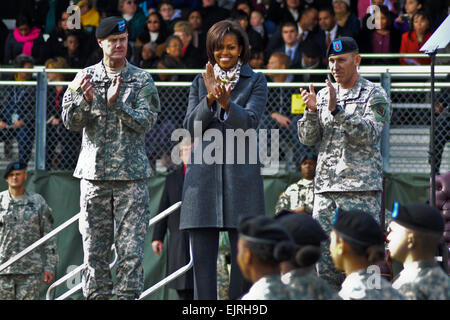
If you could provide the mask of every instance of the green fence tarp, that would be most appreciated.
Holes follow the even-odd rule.
[[[52,209],[55,220],[55,227],[66,221],[79,212],[79,180],[72,177],[71,172],[47,171],[30,171],[27,183],[27,189],[41,194]],[[427,201],[429,197],[429,175],[423,174],[393,174],[385,173],[385,200],[386,208],[390,210],[395,200],[404,203],[416,201],[423,202]],[[82,243],[77,221],[56,236],[59,257],[59,261],[56,272],[55,279],[60,278],[82,263],[83,259]],[[144,255],[145,289],[149,288],[167,275],[167,252],[163,251],[159,257],[151,250],[151,240],[153,228],[149,229],[146,240]],[[275,205],[281,192],[285,190],[287,186],[300,178],[300,173],[294,174],[283,174],[264,176],[264,185],[266,214],[272,216],[274,212]],[[156,216],[163,190],[166,174],[158,172],[148,182],[150,193],[150,208],[152,217]],[[148,299],[157,300],[178,299],[174,290],[164,287],[145,298]],[[81,281],[78,274],[54,290],[52,298],[59,296]],[[0,179],[0,191],[7,189],[6,180]],[[71,295],[71,299],[83,299],[81,292]],[[44,299],[48,286],[42,285],[42,299]],[[167,248],[167,240],[163,248]]]

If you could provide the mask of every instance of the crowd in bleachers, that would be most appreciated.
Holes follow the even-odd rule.
[[[265,68],[272,54],[276,52],[284,52],[290,59],[289,68],[307,68],[326,65],[325,55],[328,44],[337,36],[351,36],[356,39],[362,53],[416,53],[433,31],[446,18],[448,11],[445,1],[415,0],[203,0],[148,0],[82,1],[54,0],[50,1],[18,1],[29,6],[17,9],[14,29],[10,30],[2,23],[0,27],[0,38],[2,61],[4,65],[11,65],[18,54],[26,54],[33,57],[35,65],[44,65],[48,59],[63,57],[71,68],[81,68],[98,62],[101,58],[101,52],[95,40],[95,30],[102,18],[113,15],[123,16],[129,26],[129,62],[145,68],[203,68],[207,60],[205,46],[205,36],[210,26],[219,20],[228,19],[237,20],[247,32],[253,56],[251,63],[253,68]],[[362,61],[367,64],[428,64],[428,59],[374,59]],[[73,11],[66,9],[73,4],[80,15],[81,28],[77,26]],[[308,58],[321,57],[320,63],[308,64]]]

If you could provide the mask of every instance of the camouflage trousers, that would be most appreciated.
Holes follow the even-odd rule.
[[[362,191],[360,192],[330,192],[315,194],[313,212],[313,216],[320,224],[326,233],[329,235],[331,231],[333,218],[335,214],[335,209],[340,208],[345,210],[356,209],[367,211],[379,222],[379,217],[382,199],[382,193],[379,191]],[[317,264],[317,271],[319,276],[327,281],[335,290],[339,291],[345,278],[345,274],[335,268],[329,251],[330,241],[329,239],[321,243],[321,258]]]
[[[88,299],[110,299],[115,294],[120,299],[134,299],[138,298],[143,289],[144,275],[142,262],[144,254],[144,241],[147,231],[150,217],[149,204],[149,193],[147,184],[145,180],[122,181],[94,181],[82,179],[80,183],[81,194],[80,198],[81,216],[79,222],[79,229],[83,239],[84,261],[86,267],[82,273],[83,294]],[[111,261],[111,248],[114,243],[117,255],[116,282],[114,287],[109,265]]]
[[[6,274],[4,275],[0,275],[0,300],[40,300],[40,294],[41,284],[43,280],[41,274]]]

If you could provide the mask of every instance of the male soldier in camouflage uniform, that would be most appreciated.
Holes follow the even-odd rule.
[[[352,38],[344,37],[332,41],[327,52],[331,72],[338,84],[333,84],[326,79],[326,87],[315,94],[313,85],[310,85],[310,93],[303,89],[300,90],[307,107],[304,117],[298,121],[298,130],[300,142],[311,146],[320,143],[315,180],[315,194],[313,215],[321,224],[325,232],[329,233],[335,208],[350,209],[361,209],[368,212],[379,221],[378,215],[380,211],[382,190],[382,162],[380,149],[382,129],[389,120],[390,113],[388,99],[385,92],[382,88],[359,76],[357,69],[361,59],[356,42]],[[338,289],[343,279],[343,274],[335,270],[327,249],[329,243],[324,243],[322,260],[318,263],[318,273]]]
[[[392,213],[392,221],[389,226],[390,230],[387,238],[388,242],[388,246],[392,259],[396,260],[402,263],[404,268],[393,282],[393,287],[403,294],[407,298],[413,300],[450,300],[450,278],[437,263],[434,258],[444,230],[444,220],[440,212],[436,209],[428,205],[420,203],[416,203],[405,205],[401,205],[395,201]]]
[[[302,177],[298,182],[289,186],[280,196],[275,208],[275,214],[283,209],[291,210],[298,213],[306,213],[310,215],[312,214],[314,195],[313,179],[314,179],[317,160],[317,156],[312,153],[307,153],[303,158],[300,165]]]
[[[26,164],[19,162],[13,162],[8,165],[4,176],[8,184],[8,190],[0,192],[0,264],[2,264],[44,236],[52,230],[53,220],[51,210],[41,195],[25,190],[25,183],[27,179]],[[10,266],[0,272],[0,300],[39,300],[42,277],[44,271],[44,284],[49,284],[53,281],[53,277],[58,259],[54,237]]]
[[[80,186],[80,204],[82,216],[78,224],[83,238],[85,269],[82,276],[83,292],[87,299],[110,299],[113,295],[113,286],[109,267],[110,251],[113,242],[117,251],[118,259],[114,292],[119,299],[137,299],[143,288],[143,269],[142,265],[144,242],[150,216],[149,209],[149,193],[146,180],[150,177],[151,171],[145,151],[144,137],[155,122],[160,108],[157,90],[150,74],[130,64],[126,59],[128,36],[125,20],[119,17],[109,17],[104,19],[96,30],[96,37],[104,55],[102,61],[79,72],[65,93],[63,101],[63,121],[68,130],[83,131],[82,147],[74,176],[81,179]]]

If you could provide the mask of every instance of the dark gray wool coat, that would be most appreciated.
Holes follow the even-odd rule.
[[[237,228],[240,217],[251,215],[265,215],[263,181],[260,171],[261,166],[258,157],[254,158],[258,153],[257,145],[248,142],[252,139],[245,138],[244,143],[239,143],[237,138],[234,144],[226,144],[226,130],[233,129],[242,129],[244,133],[249,129],[256,130],[267,103],[267,83],[263,74],[254,72],[248,64],[244,64],[241,68],[239,81],[230,94],[230,110],[228,116],[224,121],[222,108],[215,102],[211,109],[207,105],[206,97],[207,93],[202,76],[198,75],[193,81],[190,91],[188,108],[183,125],[194,139],[194,121],[201,121],[203,139],[196,137],[190,163],[187,169],[183,191],[183,203],[181,208],[180,229],[207,228]],[[217,161],[209,165],[204,158],[213,155]],[[223,140],[223,147],[215,148],[218,144],[215,140],[219,136],[219,140]],[[245,154],[245,161],[239,161],[239,156]],[[238,150],[245,146],[245,153]],[[208,133],[213,135],[213,138],[207,138]]]

